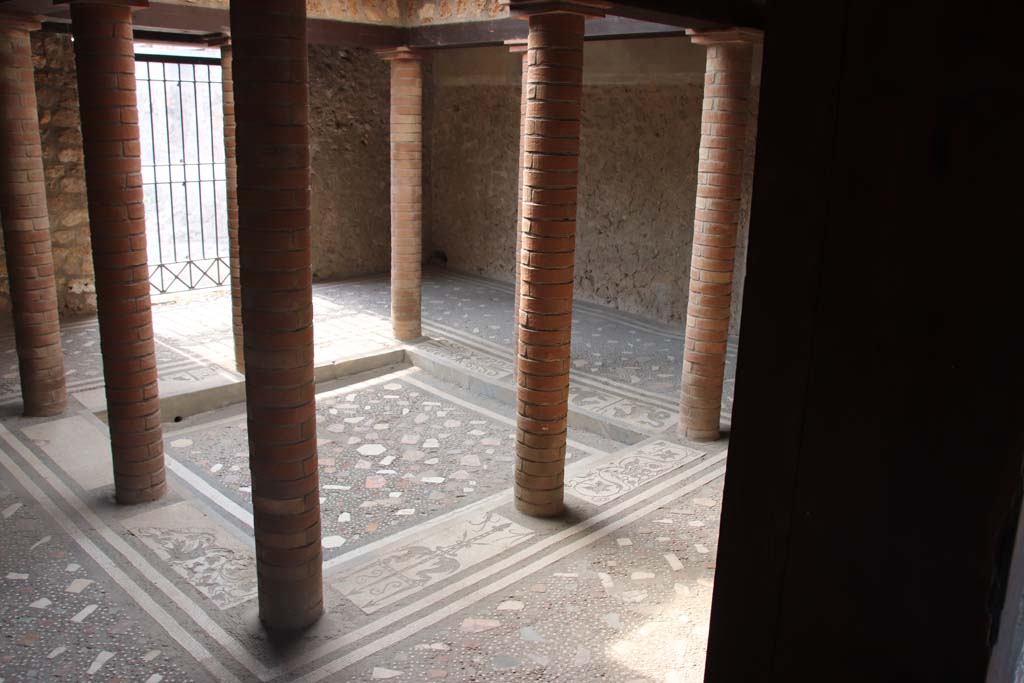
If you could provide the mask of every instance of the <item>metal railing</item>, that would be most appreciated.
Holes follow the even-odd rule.
[[[224,151],[221,67],[218,60],[192,57],[136,55],[136,72],[142,166],[151,290],[155,293],[177,292],[219,286],[229,282],[226,182]]]

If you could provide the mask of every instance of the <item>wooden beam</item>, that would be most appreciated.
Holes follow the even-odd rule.
[[[429,48],[465,47],[499,45],[509,40],[525,39],[528,31],[527,22],[521,18],[510,17],[496,20],[428,25],[407,29],[407,44],[412,47]],[[586,23],[586,40],[624,39],[678,35],[684,35],[684,29],[676,26],[614,16],[588,19]]]
[[[367,23],[345,22],[323,19],[309,19],[307,25],[307,34],[309,43],[341,46],[346,47],[362,47],[374,49],[394,47],[406,45],[408,40],[407,29],[400,27]]]
[[[740,26],[763,29],[765,18],[765,0],[675,0],[672,4],[657,0],[617,0],[606,12],[611,15],[699,30],[704,30]],[[667,5],[671,5],[671,9],[665,9]]]
[[[402,27],[321,19],[308,19],[309,43],[377,49],[406,45],[421,48],[433,48],[502,45],[506,40],[526,38],[527,23],[521,18],[507,17],[501,19],[425,25],[406,28]],[[632,0],[608,3],[608,16],[587,20],[587,40],[639,38],[680,34],[683,28],[702,30],[717,29],[738,25],[757,27],[764,19],[750,9],[761,6],[758,0],[686,0],[678,3],[670,13],[656,7],[654,0]],[[169,40],[177,38],[184,42],[193,42],[200,37],[230,32],[229,15],[227,9],[178,5],[155,1],[147,8],[140,8],[133,14],[134,26],[151,40],[154,32],[168,35]],[[0,0],[0,9],[43,16],[48,25],[69,21],[67,5],[55,5],[52,0]]]
[[[528,31],[527,21],[517,18],[505,18],[493,20],[423,25],[407,29],[407,43],[410,47],[429,48],[483,46],[492,45],[501,45],[507,40],[524,39]]]

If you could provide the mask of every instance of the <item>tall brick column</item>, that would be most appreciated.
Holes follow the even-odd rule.
[[[305,0],[232,0],[230,6],[237,143],[240,266],[246,369],[246,391],[260,617],[269,629],[296,629],[314,623],[323,612],[321,527],[319,501],[314,374],[310,205],[309,100]]]
[[[517,357],[517,455],[514,490],[516,506],[522,513],[540,517],[556,516],[563,511],[564,467],[567,426],[580,118],[581,109],[584,15],[572,13],[550,13],[529,16],[527,97],[523,144],[522,212]]]
[[[518,167],[515,237],[514,268],[514,321],[516,321],[514,331],[514,348],[518,348],[519,334],[518,322],[519,316],[519,300],[521,288],[520,275],[520,267],[522,236],[522,208],[524,141],[528,88],[527,82],[528,74],[528,56],[527,41],[518,39],[505,41],[511,53],[521,55],[521,84],[519,146]],[[514,376],[518,374],[517,364],[514,368]]]
[[[698,181],[686,325],[682,386],[680,431],[683,436],[695,440],[714,440],[720,436],[720,417],[737,235],[740,213],[741,189],[753,50],[752,46],[760,34],[737,29],[692,35],[693,43],[707,46],[707,56],[698,173]]]
[[[165,491],[163,447],[152,322],[141,168],[131,8],[145,3],[128,0],[75,0],[70,4],[84,146],[85,171],[109,429],[111,438],[116,496],[119,503],[135,503],[158,499]]]
[[[226,188],[229,252],[230,285],[232,308],[232,323],[236,370],[242,374],[245,370],[240,274],[238,236],[237,166],[236,155],[236,130],[232,68],[232,49],[230,44],[222,44],[221,49],[223,121],[226,175]]]
[[[24,411],[27,416],[57,415],[66,408],[66,389],[46,196],[29,32],[39,28],[39,24],[21,17],[0,14],[0,213],[9,280]]]
[[[421,54],[407,48],[379,52],[382,58],[390,62],[391,74],[390,129],[391,181],[391,315],[394,336],[401,341],[421,337],[422,230],[422,75]]]

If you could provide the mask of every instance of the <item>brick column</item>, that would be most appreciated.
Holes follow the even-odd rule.
[[[691,34],[694,43],[707,46],[707,56],[698,173],[698,181],[687,313],[682,385],[680,431],[684,437],[695,440],[714,440],[718,438],[729,323],[736,241],[740,216],[741,190],[752,60],[752,43],[760,34],[739,30]]]
[[[394,336],[400,340],[412,340],[421,337],[422,226],[422,79],[421,54],[407,48],[399,48],[378,53],[391,64],[390,141],[391,169],[391,315]]]
[[[9,281],[24,412],[28,417],[60,414],[66,408],[66,389],[46,196],[29,32],[39,28],[39,24],[24,18],[0,14],[0,212]]]
[[[240,276],[238,235],[237,167],[236,154],[236,127],[234,105],[232,66],[232,49],[229,43],[221,46],[223,121],[225,154],[230,280],[235,361],[237,371],[244,374],[245,369]]]
[[[319,501],[314,374],[310,205],[309,101],[305,0],[232,0],[230,7],[237,142],[240,267],[246,370],[246,391],[260,617],[269,629],[295,629],[313,624],[323,613],[321,527]]]
[[[563,485],[568,403],[579,141],[581,107],[584,15],[571,13],[554,13],[529,16],[527,99],[523,143],[522,212],[517,357],[517,457],[514,487],[516,506],[522,513],[540,517],[556,516],[563,511]]]
[[[526,119],[528,84],[528,56],[527,41],[518,39],[505,41],[511,53],[521,55],[521,89],[518,168],[515,236],[514,269],[514,318],[515,323],[514,332],[514,349],[518,348],[519,334],[518,322],[519,316],[519,300],[521,288],[520,262],[521,258],[522,232],[522,196],[525,124]],[[514,368],[514,382],[518,372],[518,364]]]
[[[85,171],[109,429],[111,438],[116,496],[119,503],[135,503],[158,499],[166,490],[152,322],[136,94],[131,7],[144,4],[127,0],[75,0],[70,4],[84,146]]]

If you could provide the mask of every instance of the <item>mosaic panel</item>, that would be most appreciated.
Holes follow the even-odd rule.
[[[566,481],[566,492],[595,505],[602,506],[642,486],[667,473],[703,456],[703,452],[665,441],[656,441],[599,465],[585,474]]]
[[[344,576],[334,586],[346,597],[369,614],[425,588],[451,577],[463,570],[495,556],[528,539],[534,533],[494,512],[484,512],[474,517],[452,524],[425,538],[409,542],[398,549]]]
[[[210,600],[218,609],[225,610],[243,603],[255,597],[257,592],[255,559],[252,553],[215,522],[187,503],[182,502],[154,510],[127,520],[125,526],[180,576]]]

